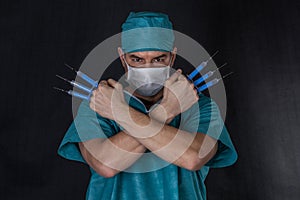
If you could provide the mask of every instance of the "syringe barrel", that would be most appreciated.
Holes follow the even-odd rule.
[[[207,65],[205,64],[207,63],[203,62],[193,71],[191,71],[193,72],[188,75],[188,78],[192,81],[193,78]]]
[[[197,86],[198,85],[207,79],[214,74],[212,73],[214,72],[210,71],[209,72],[202,76],[198,79],[195,81],[194,80],[194,85]]]
[[[91,92],[92,94],[92,88],[88,88],[85,86],[77,82],[73,81],[69,82],[75,87],[76,87],[90,94]]]
[[[198,92],[201,92],[210,87],[218,83],[219,81],[220,80],[216,78],[203,85],[199,88],[198,87]]]
[[[84,100],[88,100],[89,102],[90,98],[90,95],[87,95],[81,94],[77,92],[71,90],[67,92],[69,93],[67,94],[73,95],[71,96],[77,97]]]
[[[98,82],[92,79],[88,76],[82,72],[78,71],[77,74],[78,76],[82,78],[82,79],[86,81],[94,87],[98,87]]]

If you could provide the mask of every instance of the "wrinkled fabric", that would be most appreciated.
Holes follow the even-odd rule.
[[[217,105],[209,98],[200,93],[199,101],[193,105],[190,109],[180,115],[176,116],[169,125],[178,128],[191,132],[197,131],[211,136],[218,140],[218,149],[216,155],[198,171],[190,171],[172,164],[167,163],[153,154],[152,158],[147,157],[147,153],[134,163],[130,168],[135,170],[153,164],[164,166],[157,170],[144,173],[131,173],[130,169],[120,173],[111,178],[105,178],[96,173],[92,168],[90,168],[91,174],[90,181],[86,195],[86,200],[106,200],[110,199],[117,200],[130,200],[134,199],[143,200],[153,200],[168,199],[177,200],[181,199],[188,200],[193,200],[197,199],[202,200],[206,200],[206,191],[204,181],[211,167],[215,168],[228,166],[233,164],[237,158],[237,154],[225,126],[222,121]],[[89,108],[89,102],[83,101],[80,106],[76,117],[66,133],[58,149],[58,154],[66,159],[78,161],[86,163],[80,153],[77,142],[98,138],[104,138],[112,136],[123,130],[115,121],[104,118],[97,114]],[[144,105],[136,98],[125,92],[125,99],[130,106],[141,112],[146,113],[148,112]],[[150,158],[151,162],[147,163]]]
[[[127,53],[145,51],[172,51],[173,45],[175,39],[173,31],[172,24],[166,14],[154,12],[130,12],[130,13],[126,20],[122,25],[122,32],[121,39],[123,52]]]
[[[161,67],[153,68],[138,68],[132,67],[130,66],[126,63],[128,71],[127,73],[127,77],[126,81],[131,87],[133,89],[141,95],[144,96],[152,96],[156,94],[163,88],[165,81],[169,78],[170,70],[170,66]]]

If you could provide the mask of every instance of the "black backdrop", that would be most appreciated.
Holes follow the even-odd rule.
[[[84,1],[51,0],[19,1],[1,1],[0,2],[0,26],[1,100],[0,181],[0,199],[84,199],[89,176],[88,167],[83,164],[65,160],[59,157],[56,152],[59,144],[72,119],[72,99],[51,89],[53,85],[63,84],[55,78],[55,74],[63,74],[68,77],[75,76],[63,66],[64,61],[78,67],[86,56],[98,43],[121,31],[120,27],[130,11],[142,11],[147,10],[165,12],[173,22],[176,30],[186,34],[196,40],[209,52],[219,49],[220,53],[216,58],[216,63],[228,62],[230,69],[236,73],[225,82],[228,100],[228,108],[226,124],[239,154],[238,162],[230,168],[212,170],[206,180],[208,199],[300,199],[300,116],[300,65],[299,47],[300,21],[300,2],[262,0],[192,1],[185,0],[161,1],[144,0]]]

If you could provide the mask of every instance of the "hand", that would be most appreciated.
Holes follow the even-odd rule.
[[[94,90],[92,96],[90,100],[90,108],[96,112],[103,117],[110,119],[115,120],[115,115],[121,111],[124,110],[124,106],[127,106],[126,101],[125,103],[123,92],[123,88],[121,84],[116,81],[112,79],[108,79],[108,81],[104,81],[104,80],[100,82],[98,88]]]
[[[191,83],[180,73],[183,72],[179,69],[165,82],[163,94],[163,100],[162,98],[161,104],[164,108],[168,115],[168,116],[172,118],[188,109],[195,103],[198,101],[199,97],[195,88],[194,87],[193,83]]]

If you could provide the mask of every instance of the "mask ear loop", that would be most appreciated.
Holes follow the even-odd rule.
[[[126,60],[125,56],[125,52],[123,55],[123,59],[127,68],[127,72],[125,73],[126,77],[125,75],[127,81],[128,79],[128,74],[130,70],[130,67]]]
[[[168,68],[169,66],[168,75],[168,79],[170,76],[170,69],[173,67],[171,65],[173,57],[172,52],[170,52],[171,54],[170,63],[169,61]]]
[[[131,66],[130,67],[126,60],[125,55],[126,54],[124,54],[123,58],[127,68],[127,74],[130,70]]]
[[[125,63],[128,69],[128,64],[125,57],[125,53],[124,52],[123,56],[122,56]]]
[[[171,51],[170,54],[171,52],[171,56],[170,61],[168,66],[171,68],[171,64],[173,59],[173,55]]]

